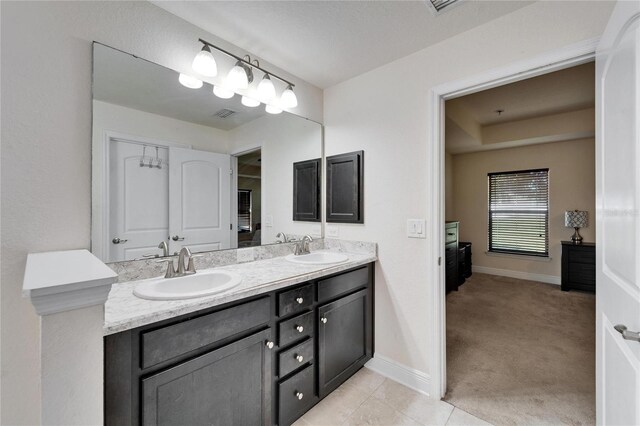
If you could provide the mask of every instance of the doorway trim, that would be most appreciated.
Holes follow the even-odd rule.
[[[427,216],[431,218],[429,234],[433,236],[428,248],[434,267],[430,268],[427,277],[427,282],[436,283],[430,287],[430,315],[429,330],[431,346],[428,350],[430,381],[430,397],[441,400],[446,392],[446,318],[444,257],[445,187],[445,140],[444,136],[445,116],[444,111],[445,101],[470,94],[590,62],[595,59],[595,53],[600,37],[590,39],[553,50],[535,57],[483,72],[467,78],[442,84],[434,87],[429,91],[427,125],[429,130],[426,165],[429,171],[429,177],[431,184],[428,188],[428,199],[437,201],[428,205]]]
[[[230,152],[231,164],[231,172],[232,176],[231,183],[231,191],[230,195],[231,199],[231,222],[232,226],[230,231],[231,235],[231,246],[238,248],[238,211],[237,207],[238,201],[238,181],[239,177],[238,168],[238,157],[255,151],[262,150],[263,146],[262,142],[256,142],[258,143],[249,144]],[[264,183],[264,178],[263,167],[261,164],[261,188]],[[265,205],[264,194],[262,190],[261,205]]]

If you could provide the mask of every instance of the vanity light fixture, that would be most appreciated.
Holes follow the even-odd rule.
[[[202,87],[204,83],[200,80],[194,77],[190,76],[186,74],[180,73],[179,76],[179,82],[184,86],[191,89],[198,89]]]
[[[218,94],[225,94],[230,97],[229,92],[240,89],[247,89],[254,79],[253,72],[257,69],[265,74],[258,85],[258,95],[264,102],[269,103],[275,100],[277,96],[275,87],[273,83],[272,78],[278,79],[287,85],[281,97],[279,105],[285,108],[294,108],[298,105],[298,101],[293,89],[295,85],[289,81],[277,75],[262,68],[256,59],[252,60],[249,55],[245,55],[242,58],[200,38],[199,43],[205,44],[203,48],[197,55],[193,62],[194,70],[206,76],[214,76],[203,73],[206,72],[212,73],[211,64],[215,64],[215,60],[211,52],[211,47],[237,60],[234,66],[228,73],[223,87],[218,86],[214,86],[214,94],[219,97],[226,98]],[[257,106],[261,103],[254,99],[243,96],[242,100],[243,104],[250,106]],[[270,108],[273,112],[281,108],[273,106]]]
[[[235,92],[234,91],[219,85],[214,85],[213,88],[213,93],[218,97],[224,99],[228,99],[232,98],[235,94]]]
[[[283,111],[282,109],[278,107],[273,105],[267,104],[265,108],[265,110],[267,113],[274,114],[279,114]]]
[[[247,96],[242,96],[241,101],[242,104],[248,107],[256,107],[260,105],[260,101],[259,101]]]
[[[297,98],[294,92],[293,93],[293,88],[291,84],[289,84],[283,93],[281,97],[281,105],[286,108],[295,108],[298,104]]]
[[[196,56],[193,61],[192,65],[192,69],[196,72],[202,75],[209,77],[214,77],[218,74],[217,66],[216,62],[211,52],[210,47],[206,44],[204,44],[203,48]]]
[[[261,98],[266,102],[272,101],[276,96],[276,92],[275,87],[268,73],[266,73],[263,78],[260,82],[258,86],[258,93]]]

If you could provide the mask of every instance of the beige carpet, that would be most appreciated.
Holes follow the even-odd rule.
[[[560,291],[560,286],[476,273],[461,286],[459,291],[447,294],[447,371],[448,391],[444,399],[457,407],[496,425],[509,424],[527,425],[554,424],[595,424],[595,295],[586,293]]]

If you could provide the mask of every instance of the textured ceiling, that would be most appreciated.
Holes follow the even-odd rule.
[[[308,1],[151,1],[156,5],[253,54],[321,88],[326,88],[422,49],[528,5],[531,1],[463,1],[437,15],[433,14],[424,1]]]

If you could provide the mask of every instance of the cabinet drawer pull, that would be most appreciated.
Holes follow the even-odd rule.
[[[301,392],[296,392],[295,395],[296,396],[298,400],[302,400],[304,396],[305,395]]]
[[[299,298],[296,298],[296,300],[298,304],[302,304],[304,301],[305,300],[301,297],[297,297]]]
[[[300,333],[302,333],[304,331],[304,327],[300,325],[298,325],[294,328]]]
[[[274,342],[270,341],[268,341],[266,342],[266,346],[268,349],[272,349],[274,346]]]
[[[328,320],[327,319],[326,317],[323,317],[320,319],[323,324],[326,324]]]
[[[296,355],[295,358],[299,363],[302,363],[304,361],[304,357],[301,355]]]

